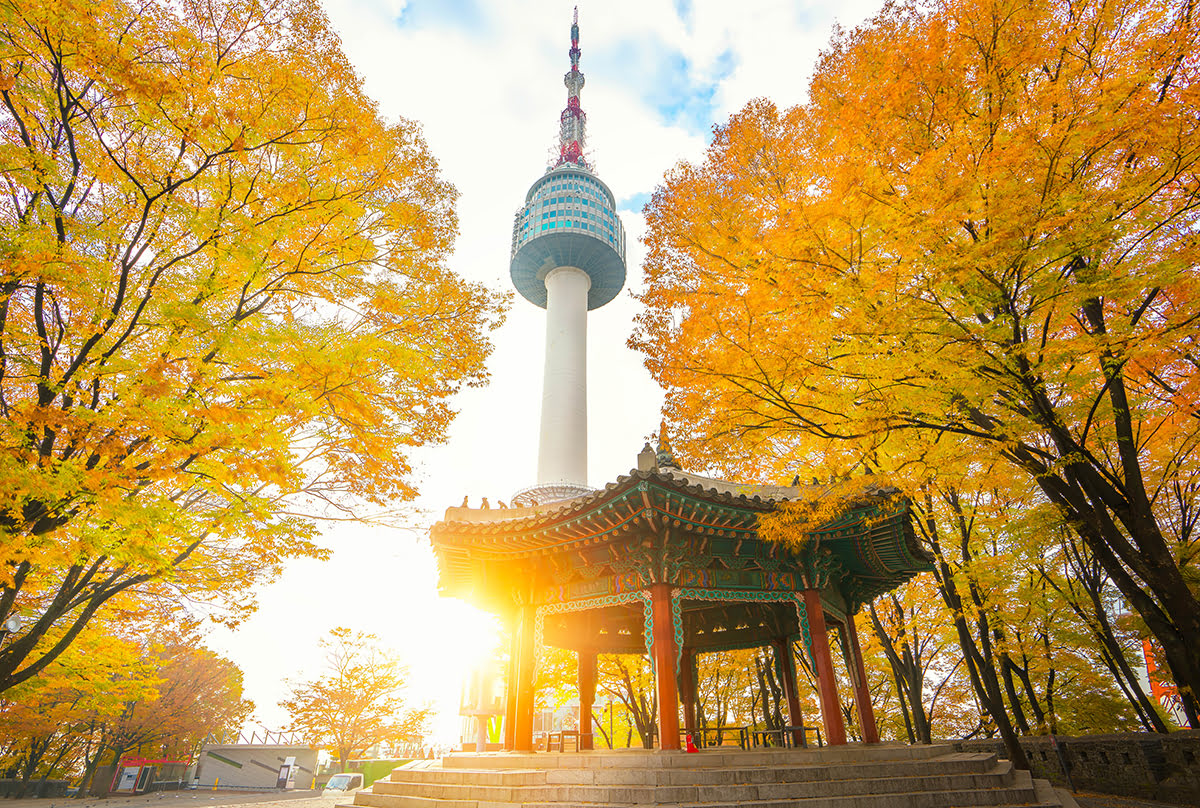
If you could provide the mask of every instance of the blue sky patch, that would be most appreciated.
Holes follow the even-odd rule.
[[[637,88],[643,102],[654,109],[664,123],[679,126],[692,133],[705,135],[709,133],[716,113],[716,93],[720,83],[735,70],[737,60],[732,51],[725,50],[710,68],[702,68],[694,64],[680,51],[653,37],[626,38],[610,46],[587,53],[594,73],[605,76],[605,81]]]
[[[645,205],[649,202],[651,194],[647,192],[643,192],[620,197],[618,207],[621,210],[640,213]]]
[[[484,27],[486,17],[477,0],[408,0],[395,22],[401,27],[419,28],[432,27],[449,27],[461,29],[470,32],[480,32]]]

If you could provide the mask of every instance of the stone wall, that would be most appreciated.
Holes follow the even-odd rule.
[[[1053,736],[1058,750],[1047,736],[1024,737],[1020,741],[1029,759],[1034,777],[1045,778],[1060,786],[1073,785],[1076,790],[1160,800],[1185,805],[1200,805],[1200,730],[1187,730],[1164,735],[1149,733],[1127,733],[1073,737],[1069,736]],[[1003,742],[997,738],[962,741],[946,741],[960,751],[993,751],[1006,758]],[[1070,782],[1064,772],[1064,762]]]
[[[68,780],[48,780],[44,782],[39,778],[32,778],[27,784],[23,795],[26,798],[66,797]],[[0,798],[9,798],[16,797],[21,791],[22,781],[17,778],[0,778]]]

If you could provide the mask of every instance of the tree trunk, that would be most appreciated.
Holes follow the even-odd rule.
[[[1017,729],[1021,735],[1031,735],[1030,726],[1026,718],[1022,704],[1013,680],[1013,672],[1014,666],[1007,652],[1000,652],[1000,665],[1005,694],[1007,695]]]
[[[89,755],[85,749],[85,768],[79,789],[76,794],[76,799],[84,799],[88,797],[96,769],[102,756],[106,750],[106,744],[102,736],[93,753]],[[93,734],[98,730],[94,723],[89,728],[89,733]]]
[[[1102,599],[1102,593],[1107,577],[1095,557],[1086,553],[1086,545],[1081,546],[1076,540],[1077,533],[1062,531],[1062,547],[1068,562],[1065,586],[1061,586],[1044,568],[1038,568],[1044,580],[1061,594],[1064,600],[1097,641],[1101,659],[1148,731],[1167,733],[1168,727],[1142,687],[1140,679],[1130,666],[1124,650],[1113,629]],[[1085,608],[1074,588],[1076,584],[1083,589],[1090,608]]]
[[[44,756],[49,747],[51,736],[40,738],[31,738],[26,752],[19,767],[20,775],[20,781],[15,793],[15,799],[21,799],[26,795],[31,777],[38,764]]]
[[[767,683],[773,698],[773,724],[772,729],[780,729],[788,724],[783,717],[783,707],[784,693],[780,681],[780,666],[781,662],[778,655],[783,651],[773,654],[764,661],[764,671],[766,675]],[[790,652],[790,645],[787,650]]]
[[[613,740],[610,738],[606,729],[606,725],[602,717],[599,717],[594,714],[592,716],[592,721],[595,728],[600,734],[605,743],[610,749],[613,748]]]
[[[910,744],[917,743],[906,697],[901,696],[898,700],[902,714],[907,736]],[[900,680],[897,676],[895,669],[893,669],[893,676],[898,692],[902,692]]]
[[[1016,768],[1028,770],[1030,765],[1008,716],[995,667],[985,613],[980,609],[979,616],[980,639],[983,649],[977,646],[964,615],[962,598],[955,586],[951,570],[939,543],[936,523],[932,519],[932,502],[927,502],[930,513],[925,526],[929,540],[937,562],[935,573],[942,597],[954,616],[954,623],[974,689],[981,705],[992,718],[1003,740],[1009,759]],[[956,492],[952,490],[947,493],[947,501],[956,512],[961,543],[964,553],[964,561],[970,557],[967,541],[968,533]],[[975,602],[981,601],[976,592],[972,593]]]
[[[1049,670],[1047,675],[1046,696],[1046,708],[1048,728],[1051,735],[1058,735],[1058,728],[1055,704],[1054,686],[1056,678],[1056,669],[1051,661],[1051,651],[1048,632],[1041,635],[1049,666]]]
[[[902,628],[899,650],[887,631],[872,602],[868,607],[873,629],[882,646],[892,671],[910,743],[931,743],[931,730],[923,699],[924,672]],[[891,608],[903,625],[903,607],[893,594]]]
[[[759,656],[755,655],[754,662],[757,682],[761,699],[761,709],[764,728],[768,730],[773,729],[770,701],[770,697],[765,679],[762,662]]]
[[[1028,704],[1033,715],[1034,725],[1038,730],[1044,730],[1047,726],[1046,714],[1042,708],[1029,674],[1029,662],[1027,656],[1023,661],[1025,665],[1017,666],[1009,657],[1008,662],[1012,673],[1021,683]],[[1053,668],[1051,667],[1048,675],[1053,676]]]

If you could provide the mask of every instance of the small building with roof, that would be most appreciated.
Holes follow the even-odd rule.
[[[661,749],[680,749],[680,705],[685,733],[696,732],[695,665],[697,655],[718,650],[773,647],[784,685],[796,744],[804,744],[793,648],[798,648],[817,675],[825,739],[834,746],[846,740],[833,671],[828,627],[837,626],[865,741],[878,741],[853,617],[865,603],[933,566],[915,538],[907,501],[891,489],[869,487],[836,509],[836,516],[805,531],[804,541],[786,546],[760,537],[759,518],[788,502],[805,502],[830,494],[825,485],[766,486],[737,484],[677,469],[668,449],[655,453],[647,444],[630,473],[592,493],[539,505],[502,509],[450,508],[431,531],[443,595],[458,597],[503,617],[513,629],[505,710],[505,749],[533,750],[534,685],[538,655],[545,645],[574,650],[578,658],[580,715],[589,716],[594,702],[597,653],[648,654],[654,667]],[[580,749],[593,748],[590,723],[580,718]]]

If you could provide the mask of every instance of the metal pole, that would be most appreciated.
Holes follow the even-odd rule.
[[[1051,733],[1050,738],[1050,742],[1055,751],[1061,768],[1063,772],[1068,786],[1072,792],[1076,792],[1077,790],[1073,783],[1067,763],[1061,749],[1056,740],[1055,736]]]

